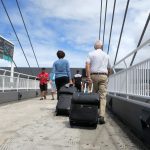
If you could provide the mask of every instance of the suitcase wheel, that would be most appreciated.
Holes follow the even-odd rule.
[[[93,127],[95,130],[97,128],[97,124],[96,123]]]
[[[72,129],[74,125],[73,121],[70,121],[70,126]]]
[[[56,112],[56,116],[60,115],[59,114],[57,110]]]

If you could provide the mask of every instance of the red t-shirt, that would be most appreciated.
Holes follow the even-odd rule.
[[[43,84],[47,84],[47,83],[49,79],[49,74],[45,72],[40,72],[42,73],[38,74],[37,78],[40,80],[40,84],[43,85]]]

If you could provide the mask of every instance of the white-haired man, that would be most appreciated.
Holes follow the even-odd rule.
[[[107,90],[108,76],[110,75],[111,71],[111,67],[109,59],[109,56],[104,52],[102,50],[103,45],[101,41],[100,40],[96,42],[94,46],[95,50],[95,51],[90,52],[86,61],[86,72],[87,78],[88,80],[93,82],[93,88],[94,92],[99,93],[100,97],[100,102],[99,119],[99,124],[104,124],[105,122],[104,116],[105,117],[106,99]]]

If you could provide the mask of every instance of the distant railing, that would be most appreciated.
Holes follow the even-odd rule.
[[[0,91],[3,92],[10,90],[16,90],[14,91],[25,90],[35,90],[39,89],[39,81],[37,81],[35,76],[33,76],[29,75],[16,72],[14,72],[14,77],[11,76],[11,71],[3,69],[0,69],[1,74],[0,75]]]
[[[150,43],[150,39],[149,39],[136,49],[121,60],[115,65],[114,64],[113,69],[115,72],[115,67],[119,64],[123,62],[125,63],[126,67],[126,68],[116,73],[116,72],[112,75],[109,78],[108,88],[108,92],[114,94],[122,94],[127,96],[133,96],[148,97],[149,99],[150,95],[150,58],[133,66],[129,67],[127,67],[125,60],[136,52],[142,48],[146,45]]]

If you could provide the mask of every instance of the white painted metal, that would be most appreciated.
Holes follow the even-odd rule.
[[[3,92],[10,90],[17,90],[15,91],[24,90],[34,90],[39,89],[39,81],[36,80],[36,76],[33,76],[29,75],[16,72],[13,73],[15,74],[14,77],[12,76],[11,71],[3,69],[0,69],[1,72],[3,72],[0,76],[0,91]],[[10,72],[10,75],[6,75],[8,71],[9,74]],[[22,75],[23,77],[20,76]]]
[[[150,39],[149,39],[146,41],[134,50],[122,59],[113,66],[114,69],[115,67],[116,66],[122,62],[123,61],[127,59],[128,57],[129,59],[129,56],[133,55],[133,54],[141,49],[145,46],[150,43]]]
[[[115,94],[113,95],[119,94],[128,95],[126,96],[132,95],[130,96],[148,97],[149,99],[150,95],[150,58],[139,63],[133,66],[127,68],[126,62],[125,60],[145,46],[149,43],[150,43],[150,39],[149,39],[140,46],[125,57],[113,66],[113,70],[115,70],[117,65],[123,62],[125,63],[126,68],[118,72],[116,72],[112,75],[109,78],[108,88],[108,92]]]

